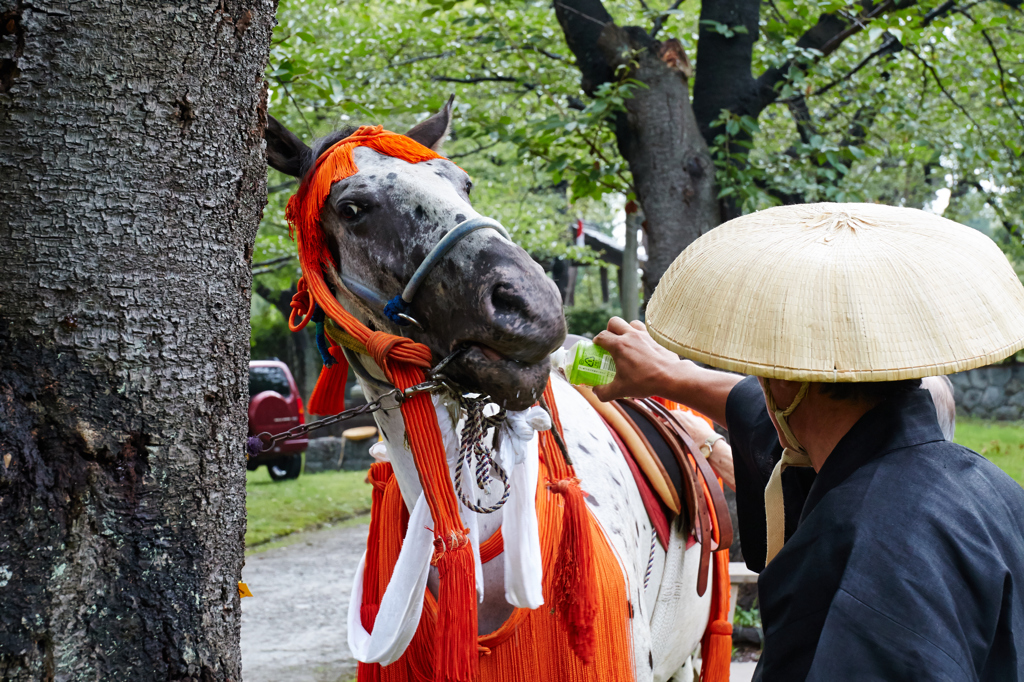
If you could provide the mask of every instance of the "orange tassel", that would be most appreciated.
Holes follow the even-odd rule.
[[[561,494],[564,499],[563,527],[558,557],[555,568],[554,607],[567,633],[571,648],[584,663],[590,663],[594,654],[594,622],[599,594],[594,567],[589,515],[578,480],[574,477],[549,484],[552,491]]]
[[[702,643],[702,666],[700,678],[702,682],[723,682],[729,680],[732,649],[732,624],[725,620],[716,620],[711,623],[703,640],[707,643]]]
[[[341,354],[341,359],[336,361],[332,366],[323,366],[307,407],[308,413],[318,415],[329,415],[344,411],[346,382],[348,375],[348,363]]]
[[[702,666],[700,678],[701,682],[727,682],[730,678],[730,667],[732,651],[732,624],[728,621],[731,604],[731,584],[729,572],[729,549],[723,546],[712,554],[712,593],[709,624],[702,639],[701,646]],[[713,539],[717,542],[719,538],[719,520],[712,512],[713,532]],[[720,478],[717,485],[721,486]],[[709,500],[709,507],[713,508]]]
[[[439,609],[436,630],[439,635],[435,640],[436,648],[436,682],[468,682],[476,677],[478,660],[477,645],[477,601],[473,555],[467,539],[463,538],[454,540],[463,544],[453,549],[447,549],[436,560],[439,577],[438,602]]]

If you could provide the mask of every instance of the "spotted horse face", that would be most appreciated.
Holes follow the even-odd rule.
[[[409,337],[431,348],[435,364],[447,359],[442,374],[466,391],[486,394],[508,410],[524,409],[536,401],[548,381],[549,354],[563,342],[566,330],[559,292],[542,268],[523,250],[494,229],[473,230],[430,266],[406,312],[420,325],[401,326],[384,314],[381,302],[401,294],[434,247],[455,227],[482,216],[472,207],[469,196],[472,184],[466,173],[446,158],[412,163],[362,147],[356,147],[353,157],[359,172],[333,184],[319,221],[336,267],[324,267],[324,277],[340,304],[372,329]],[[268,165],[284,173],[303,179],[322,153],[356,129],[339,130],[308,146],[271,116],[266,132]],[[449,131],[452,99],[440,111],[408,131],[405,135],[436,152]]]

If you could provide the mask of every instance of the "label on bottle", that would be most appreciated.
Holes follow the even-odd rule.
[[[595,344],[582,341],[576,344],[575,356],[571,364],[568,378],[570,383],[597,386],[608,384],[614,379],[616,369],[613,359],[609,353]]]

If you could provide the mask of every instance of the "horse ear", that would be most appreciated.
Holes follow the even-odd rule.
[[[453,93],[440,111],[407,131],[406,136],[435,151],[439,152],[449,132],[451,123],[451,114],[454,97]]]
[[[294,177],[302,177],[307,167],[312,154],[311,149],[307,146],[293,133],[273,117],[268,115],[268,124],[264,134],[267,144],[267,160],[269,166],[281,172]]]

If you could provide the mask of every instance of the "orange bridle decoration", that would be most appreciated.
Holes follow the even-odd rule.
[[[357,173],[353,152],[358,145],[412,163],[444,157],[407,137],[375,127],[362,127],[321,155],[288,205],[286,217],[296,236],[303,279],[296,295],[291,327],[301,329],[308,321],[315,302],[343,330],[361,342],[392,384],[401,391],[424,382],[424,370],[432,365],[432,354],[428,347],[403,337],[371,331],[339,304],[324,281],[322,267],[335,266],[319,221],[333,183]],[[477,606],[473,559],[467,529],[463,526],[431,395],[422,392],[406,400],[401,407],[411,449],[434,524],[435,550],[431,563],[437,567],[440,579],[435,678],[441,682],[467,682],[475,677],[477,669]],[[311,413],[326,414],[342,403],[347,364],[343,363],[324,368],[308,407]],[[333,346],[330,354],[340,361],[340,348]],[[296,325],[296,313],[305,317]]]

